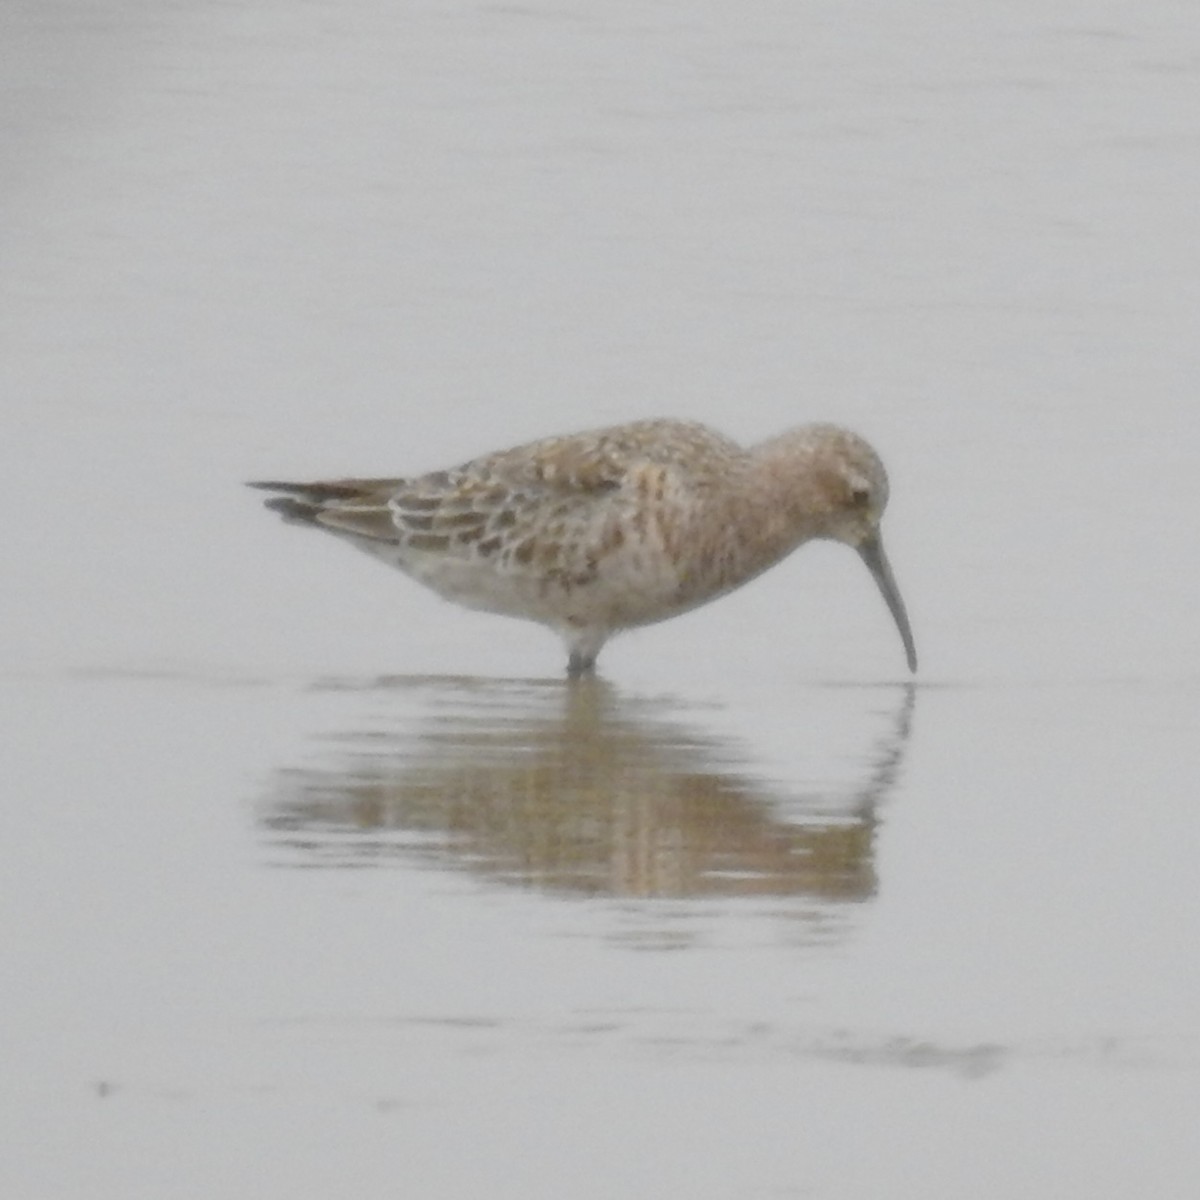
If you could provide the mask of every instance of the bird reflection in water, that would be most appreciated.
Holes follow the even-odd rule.
[[[660,698],[629,698],[598,679],[570,684],[440,678],[373,681],[382,695],[417,694],[428,717],[416,727],[391,715],[396,726],[337,735],[324,766],[279,771],[259,810],[261,829],[277,860],[291,865],[364,866],[421,862],[469,870],[490,878],[559,893],[671,898],[749,895],[804,895],[839,901],[865,900],[875,892],[873,846],[877,806],[894,784],[908,737],[914,698],[912,686],[897,689],[891,711],[854,705],[869,729],[867,746],[837,782],[784,788],[755,778],[736,746],[683,724],[687,709]]]

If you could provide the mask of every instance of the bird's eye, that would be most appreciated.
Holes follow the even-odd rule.
[[[870,502],[871,494],[869,487],[862,485],[856,485],[851,487],[850,496],[851,503],[854,507],[863,508],[867,506]]]

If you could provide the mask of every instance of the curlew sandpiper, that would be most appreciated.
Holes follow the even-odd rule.
[[[812,538],[836,539],[856,549],[874,577],[902,638],[910,671],[918,662],[909,621],[881,542],[879,525],[888,497],[887,475],[877,453],[857,434],[829,424],[805,425],[746,449],[700,423],[662,418],[547,439],[480,457],[452,469],[405,478],[253,483],[254,487],[282,493],[265,503],[290,521],[315,526],[362,548],[459,605],[540,622],[561,634],[567,646],[569,676],[590,673],[603,643],[622,630],[661,621],[708,602],[748,582]]]

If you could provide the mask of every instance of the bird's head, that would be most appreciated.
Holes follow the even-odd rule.
[[[910,671],[918,668],[915,644],[906,610],[883,547],[880,524],[889,499],[888,477],[880,457],[865,440],[848,430],[833,425],[813,425],[797,429],[777,440],[778,450],[802,466],[805,485],[797,499],[813,517],[815,536],[839,541],[855,549],[871,573],[899,630]]]

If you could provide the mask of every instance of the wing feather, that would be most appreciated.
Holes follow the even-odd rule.
[[[458,467],[409,478],[256,483],[251,485],[283,494],[267,503],[289,519],[317,525],[358,540],[396,545],[401,555],[436,555],[510,574],[558,578],[578,584],[594,577],[601,555],[629,540],[645,536],[652,514],[668,494],[704,489],[707,480],[694,467],[709,462],[714,473],[742,452],[730,441],[699,424],[671,421],[647,421],[588,433],[550,438],[474,459]]]

